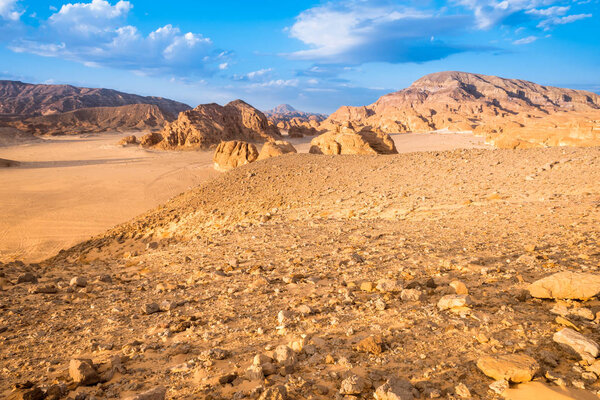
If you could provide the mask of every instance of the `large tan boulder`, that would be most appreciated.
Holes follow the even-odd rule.
[[[486,375],[496,380],[504,380],[519,383],[531,381],[536,373],[539,369],[539,364],[532,358],[523,354],[510,354],[506,355],[482,356],[477,362],[477,367]]]
[[[255,161],[257,160],[259,154],[255,145],[250,143],[239,141],[228,141],[226,142],[222,142],[218,145],[213,158],[214,163],[214,167],[216,170],[224,172]]]
[[[398,154],[397,150],[393,141],[389,135],[385,133],[379,133],[368,130],[355,131],[350,124],[337,129],[323,134],[313,139],[311,143],[310,153],[315,154],[337,155],[340,154]]]
[[[585,300],[597,296],[600,292],[600,275],[596,274],[571,272],[565,271],[548,276],[533,283],[529,287],[529,291],[532,297],[540,298],[559,299],[566,299]]]
[[[291,153],[297,153],[297,151],[292,144],[286,141],[276,141],[272,142],[266,142],[263,146],[257,159],[258,161]]]
[[[200,105],[194,109],[180,113],[177,120],[165,125],[161,134],[164,138],[159,147],[167,149],[178,149],[182,148],[197,149],[204,149],[212,147],[223,141],[236,140],[256,142],[263,142],[282,138],[278,128],[268,121],[265,115],[257,109],[239,99],[224,106],[216,104],[208,104]]]

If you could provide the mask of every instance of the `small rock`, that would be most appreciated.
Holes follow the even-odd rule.
[[[420,300],[422,293],[420,290],[416,289],[405,289],[401,291],[400,296],[403,301],[415,301],[415,302]]]
[[[285,310],[281,310],[278,314],[277,318],[280,325],[285,325],[293,321],[293,314],[291,311]]]
[[[37,283],[38,281],[37,277],[32,273],[28,272],[27,272],[18,276],[17,280],[17,284],[24,283]]]
[[[455,386],[455,394],[462,398],[471,398],[471,394],[469,390],[465,384],[463,383],[459,383],[459,384]]]
[[[343,395],[358,395],[362,393],[366,389],[366,385],[363,379],[356,375],[351,375],[351,376],[343,380],[340,387],[339,393]]]
[[[249,380],[253,381],[254,380],[264,380],[265,376],[263,369],[261,365],[251,365],[246,371],[246,376]]]
[[[509,388],[509,384],[508,381],[504,380],[497,380],[490,384],[489,386],[490,390],[500,395],[505,392]]]
[[[313,311],[310,306],[304,304],[297,307],[296,311],[302,315],[305,316],[309,315],[313,313]]]
[[[166,395],[166,387],[159,386],[145,392],[130,397],[126,400],[164,400]]]
[[[258,400],[286,400],[287,398],[287,391],[284,385],[278,385],[276,386],[267,388],[261,395]]]
[[[356,346],[356,350],[369,353],[376,355],[381,354],[384,350],[384,343],[383,339],[379,336],[370,336],[361,340]]]
[[[410,382],[393,378],[389,380],[385,383],[377,388],[374,394],[375,400],[414,400],[413,389],[414,389],[410,383]]]
[[[75,287],[86,287],[87,285],[87,280],[86,278],[81,276],[76,276],[78,277],[73,277],[70,282],[70,286]]]
[[[467,307],[472,303],[468,295],[460,295],[447,295],[442,297],[437,304],[438,310],[444,310],[463,309]]]
[[[91,359],[71,359],[69,366],[69,374],[75,383],[82,385],[93,385],[99,382],[100,378]]]
[[[553,335],[553,340],[556,342],[567,346],[574,350],[584,361],[591,362],[597,357],[600,351],[600,348],[597,343],[589,339],[572,329],[568,328],[564,328]]]
[[[219,384],[223,385],[232,383],[238,376],[237,373],[230,373],[222,375],[218,378],[218,380]]]
[[[295,352],[289,347],[285,345],[280,345],[275,348],[274,354],[274,358],[281,364],[285,366],[291,366],[295,365],[296,361],[297,361]]]
[[[146,303],[142,308],[142,312],[147,315],[157,313],[160,311],[160,306],[156,303]]]
[[[46,284],[48,285],[39,285],[29,288],[28,292],[34,294],[54,294],[58,292],[58,290],[55,285],[50,284]]]
[[[486,375],[496,380],[505,380],[517,383],[527,382],[532,380],[534,375],[539,369],[538,363],[532,358],[523,354],[510,354],[506,355],[485,356],[480,358],[477,362],[477,367]]]
[[[402,290],[402,286],[398,284],[399,283],[395,280],[389,279],[380,279],[377,283],[376,289],[381,292],[387,293],[390,292],[399,292]]]
[[[469,294],[468,290],[466,286],[463,282],[457,280],[450,282],[450,286],[454,289],[456,294],[461,295],[467,295]]]
[[[374,289],[373,283],[369,281],[366,281],[361,283],[360,288],[361,291],[370,292],[372,292]]]

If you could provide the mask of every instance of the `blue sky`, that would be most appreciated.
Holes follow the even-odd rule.
[[[423,75],[444,70],[457,70],[530,80],[538,83],[600,92],[600,0],[419,0],[394,1],[382,0],[311,1],[204,1],[84,0],[80,2],[23,0],[0,0],[0,79],[14,79],[37,83],[65,83],[83,86],[112,88],[128,92],[168,97],[193,105],[210,102],[224,103],[239,97],[264,110],[284,102],[308,111],[331,113],[340,106],[370,104],[383,94],[404,88]]]

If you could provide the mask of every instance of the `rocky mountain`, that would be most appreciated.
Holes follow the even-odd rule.
[[[176,116],[179,112],[191,109],[188,105],[175,101],[159,97],[148,97],[125,93],[109,89],[76,87],[69,85],[56,85],[30,84],[17,81],[0,80],[0,117],[27,117],[62,113],[84,108],[101,107],[114,107],[135,104],[145,104],[156,105],[161,111]]]
[[[84,108],[67,112],[33,117],[22,120],[12,121],[11,125],[23,132],[39,135],[79,134],[84,133],[112,131],[151,130],[160,130],[169,121],[174,120],[174,115],[162,111],[157,105],[145,104],[132,104],[115,107],[104,107]]]
[[[281,129],[288,130],[292,127],[296,127],[317,128],[320,122],[324,121],[328,117],[324,114],[310,113],[296,110],[295,108],[288,104],[283,104],[265,112],[265,114],[272,123]]]
[[[200,105],[194,109],[182,112],[176,120],[166,125],[154,144],[165,149],[186,148],[190,149],[194,148],[199,149],[208,148],[218,145],[221,141],[236,140],[255,142],[262,142],[274,140],[281,137],[279,130],[269,122],[267,118],[262,112],[241,100],[235,100],[224,106],[212,103]]]
[[[497,146],[506,148],[575,145],[600,145],[600,96],[590,92],[545,86],[526,81],[460,72],[440,72],[423,77],[412,84],[409,88],[383,96],[373,104],[361,107],[341,107],[322,124],[323,129],[349,122],[357,126],[368,126],[375,130],[387,133],[422,132],[446,129],[452,131],[473,131],[477,134],[485,136],[488,142]]]

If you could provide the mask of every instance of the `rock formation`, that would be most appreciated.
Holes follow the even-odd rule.
[[[216,170],[224,172],[252,162],[258,158],[259,154],[255,145],[250,143],[235,140],[233,141],[221,142],[217,147],[213,159],[214,163],[214,167]]]
[[[180,148],[195,149],[204,149],[212,147],[223,141],[234,140],[265,142],[277,139],[281,137],[279,130],[271,125],[263,113],[240,99],[223,106],[216,104],[208,104],[200,105],[194,109],[180,113],[178,119],[166,125],[161,133],[163,139],[158,146],[164,149],[176,149]]]
[[[329,129],[349,121],[360,127],[368,126],[375,131],[388,133],[423,132],[446,129],[452,131],[472,131],[485,137],[489,143],[502,148],[515,148],[570,145],[587,146],[600,144],[600,96],[590,92],[544,86],[526,81],[460,72],[442,72],[425,76],[412,84],[409,88],[383,96],[372,105],[361,107],[342,107],[321,124],[322,128]]]
[[[157,105],[139,104],[114,107],[103,107],[87,108],[61,113],[33,117],[13,122],[13,126],[22,131],[36,135],[52,135],[94,133],[110,131],[161,130],[165,123],[174,119],[173,115],[162,111]]]
[[[288,136],[291,138],[301,138],[305,136],[313,136],[318,134],[320,132],[314,127],[310,127],[302,125],[298,126],[291,126],[288,130]]]
[[[118,145],[124,146],[133,145],[137,145],[138,143],[137,137],[135,135],[132,135],[124,137],[118,142]]]
[[[0,116],[8,116],[27,117],[63,113],[84,108],[107,107],[115,107],[136,104],[156,105],[161,111],[175,116],[180,112],[190,109],[189,105],[159,97],[147,97],[129,94],[109,89],[84,88],[67,85],[53,85],[31,84],[15,81],[0,80]]]
[[[297,153],[297,150],[293,146],[293,145],[286,141],[275,141],[273,142],[266,142],[263,146],[257,159],[258,161],[291,153]]]
[[[326,119],[326,115],[322,114],[299,111],[287,104],[282,104],[271,110],[266,111],[265,114],[271,122],[279,128],[287,131],[293,127],[318,128],[319,124]]]
[[[352,125],[348,123],[345,126],[339,127],[332,131],[323,134],[313,139],[311,143],[310,153],[315,154],[335,155],[342,154],[398,154],[397,150],[393,141],[389,135],[385,133],[366,130],[357,131],[353,129]]]

